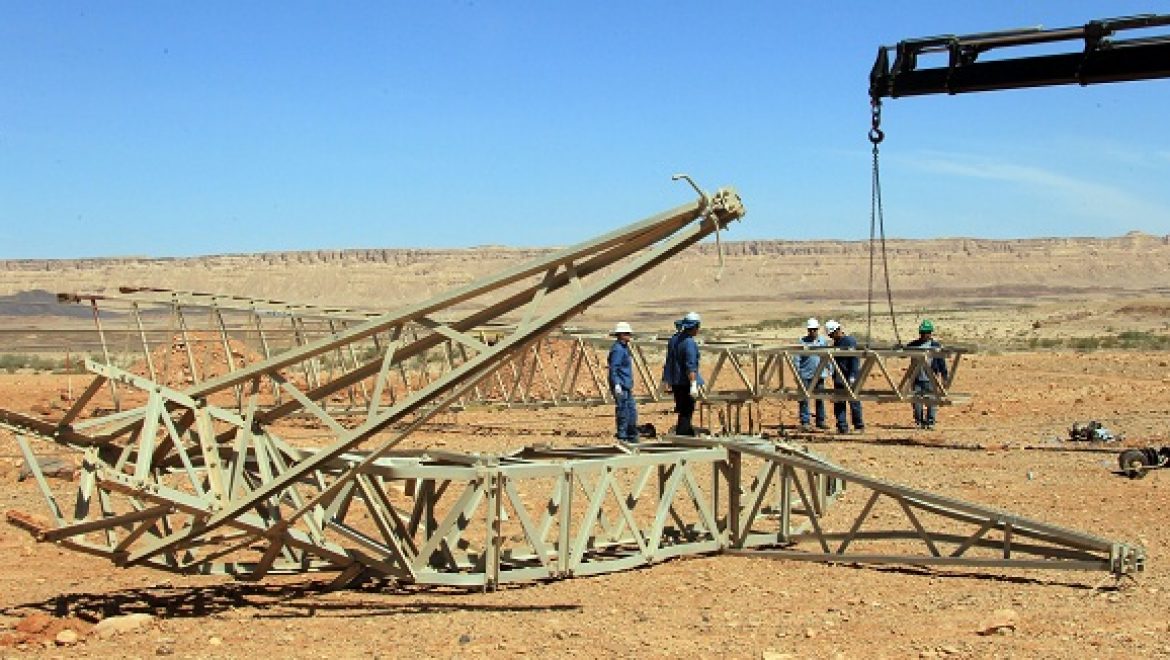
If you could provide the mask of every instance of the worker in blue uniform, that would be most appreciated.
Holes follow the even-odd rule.
[[[852,421],[854,431],[862,434],[865,430],[861,400],[846,401],[838,400],[833,405],[838,433],[844,434],[850,432],[846,412],[848,408]],[[860,374],[861,359],[857,356],[836,357],[837,368],[833,372],[833,379],[836,388],[844,391],[846,383],[853,392],[857,393],[857,381]],[[854,337],[846,334],[841,324],[834,320],[828,320],[824,326],[829,337],[833,342],[832,347],[839,349],[856,350],[858,345]]]
[[[800,377],[806,389],[810,392],[820,391],[830,375],[830,371],[823,362],[820,355],[798,354],[794,360]],[[827,340],[819,334],[820,324],[816,318],[809,318],[806,323],[806,334],[798,339],[803,347],[818,348],[827,346]],[[798,414],[802,431],[813,431],[809,400],[802,398],[798,404]],[[815,413],[816,429],[827,429],[825,403],[823,399],[817,398],[815,402]]]
[[[700,330],[701,318],[697,312],[688,312],[684,318],[675,322],[676,332],[669,340],[663,376],[663,380],[674,396],[677,419],[674,432],[679,435],[697,435],[692,421],[697,399],[704,381],[699,372],[700,352],[695,338]]]
[[[929,366],[917,366],[913,381],[913,390],[916,395],[932,395],[935,391],[934,385],[927,370],[928,369],[944,381],[948,375],[948,371],[945,359],[941,357],[934,357],[927,361]],[[921,429],[931,430],[935,427],[937,407],[934,403],[925,404],[919,401],[913,401],[912,406],[916,426]],[[919,338],[908,343],[907,348],[930,349],[939,349],[943,347],[933,336],[935,327],[931,319],[924,319],[919,326]]]
[[[630,323],[622,321],[616,324],[610,335],[616,338],[608,354],[608,382],[614,397],[615,408],[616,438],[622,442],[634,443],[638,440],[636,403],[633,392],[633,361],[629,344],[633,333]]]

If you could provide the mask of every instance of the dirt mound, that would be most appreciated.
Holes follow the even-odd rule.
[[[180,388],[198,382],[218,377],[264,359],[262,355],[238,339],[230,338],[225,341],[221,336],[209,331],[195,331],[185,334],[174,334],[168,345],[159,346],[151,351],[149,360],[143,358],[129,366],[129,371],[152,379],[166,386]],[[154,376],[150,376],[153,368]]]
[[[92,628],[91,624],[76,618],[59,618],[37,612],[21,618],[9,632],[0,632],[0,648],[50,647],[57,646],[71,646],[80,642]]]

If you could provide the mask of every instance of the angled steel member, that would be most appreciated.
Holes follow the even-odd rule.
[[[394,513],[383,508],[367,475],[382,457],[419,426],[462,397],[509,356],[647,270],[742,217],[745,209],[733,189],[724,189],[693,202],[417,304],[372,319],[180,391],[107,364],[86,363],[98,377],[49,435],[54,441],[87,450],[81,492],[71,523],[44,487],[58,526],[74,532],[53,535],[59,542],[108,556],[124,566],[141,563],[181,570],[220,570],[260,576],[276,567],[380,565],[385,572],[402,573],[403,551],[384,553],[397,559],[397,568],[369,556],[371,542],[362,549],[346,549],[329,537],[353,541],[356,533],[337,522],[353,502],[360,500],[382,524]],[[466,350],[455,369],[395,401],[380,395],[389,372],[409,360],[428,360],[428,351],[451,340]],[[286,369],[327,356],[356,342],[372,342],[380,351],[319,387],[290,377]],[[277,436],[271,425],[297,412],[315,416],[327,432],[326,447],[312,451],[298,449]],[[103,382],[128,386],[145,405],[102,417],[80,420],[82,409],[96,401]],[[365,416],[333,418],[324,404],[331,396],[361,382],[374,392]],[[520,314],[521,321],[495,344],[486,344],[466,332],[506,314]],[[44,438],[48,429],[9,414],[9,427]],[[111,502],[114,493],[127,497],[132,510],[153,503],[152,515],[119,512]],[[265,546],[259,562],[219,560]],[[261,378],[281,384],[277,399],[260,387]],[[242,397],[245,404],[236,412],[217,403]],[[116,527],[131,527],[130,535],[118,540],[113,532]],[[22,437],[22,449],[35,461]]]

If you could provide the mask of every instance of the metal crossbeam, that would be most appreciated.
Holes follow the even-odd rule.
[[[792,534],[785,539],[797,545],[813,542],[820,552],[795,549],[754,550],[755,555],[810,561],[982,567],[1052,568],[1100,570],[1122,575],[1144,570],[1145,552],[1143,548],[1060,527],[993,508],[884,481],[812,458],[767,447],[731,440],[701,440],[702,445],[721,444],[734,455],[753,456],[771,463],[792,481],[811,530]],[[811,475],[809,484],[830,482],[853,493],[860,489],[866,502],[859,511],[855,507],[847,512],[839,505],[828,513],[814,501],[817,488],[804,488],[797,476],[801,472]],[[887,505],[880,517],[874,511],[883,505]]]

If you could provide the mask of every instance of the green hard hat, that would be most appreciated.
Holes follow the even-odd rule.
[[[934,325],[932,321],[928,319],[922,321],[919,327],[919,333],[934,333]]]

